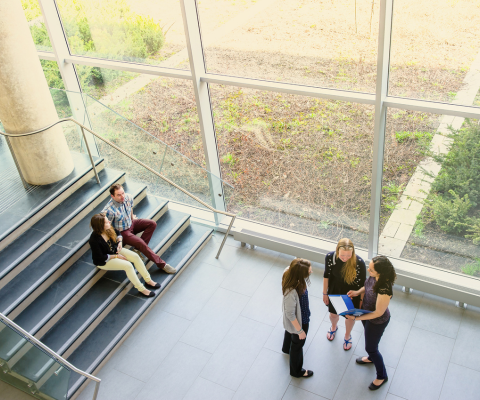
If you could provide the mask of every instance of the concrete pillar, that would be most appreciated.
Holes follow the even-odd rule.
[[[14,0],[0,0],[0,119],[7,133],[18,134],[36,130],[46,126],[58,120],[58,116],[34,45],[20,1]],[[34,185],[44,185],[56,182],[69,175],[74,167],[72,158],[61,126],[57,125],[47,131],[27,137],[9,139],[21,170],[26,181]]]

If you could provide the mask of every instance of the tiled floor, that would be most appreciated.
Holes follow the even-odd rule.
[[[390,381],[378,391],[372,393],[367,387],[375,377],[373,366],[358,366],[354,358],[364,354],[362,324],[355,325],[353,336],[354,348],[346,353],[342,348],[343,324],[339,328],[336,340],[330,343],[325,337],[329,324],[327,310],[321,300],[323,266],[316,263],[309,290],[312,315],[306,346],[304,366],[315,373],[311,379],[290,378],[288,366],[289,357],[281,352],[283,333],[281,314],[281,276],[291,257],[263,249],[248,250],[229,238],[219,261],[214,258],[222,236],[216,235],[98,374],[102,379],[98,400],[178,400],[240,400],[280,400],[365,399],[400,400],[448,400],[452,399],[475,400],[480,399],[480,309],[469,308],[464,310],[455,307],[454,302],[422,293],[404,294],[397,286],[390,306],[392,317],[380,345],[387,367]],[[0,385],[0,393],[9,390],[9,400],[23,400],[28,398]],[[93,389],[90,385],[80,396],[80,400],[92,399]]]

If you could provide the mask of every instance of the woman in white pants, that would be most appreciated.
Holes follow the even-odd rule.
[[[160,284],[153,282],[143,262],[135,252],[122,248],[122,236],[117,236],[109,221],[104,214],[95,214],[91,220],[91,227],[93,231],[90,237],[89,242],[92,253],[93,262],[98,268],[106,270],[124,270],[127,276],[137,290],[143,295],[147,297],[155,297],[155,292],[147,289],[140,281],[137,276],[135,269],[139,272],[149,289],[156,289],[160,288]]]

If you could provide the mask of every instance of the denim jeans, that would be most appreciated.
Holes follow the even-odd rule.
[[[368,320],[362,321],[364,326],[365,336],[365,349],[368,354],[368,359],[375,364],[376,371],[377,375],[377,379],[382,380],[388,377],[381,353],[379,352],[378,347],[381,338],[390,320],[390,319],[385,322],[380,324],[374,324]]]

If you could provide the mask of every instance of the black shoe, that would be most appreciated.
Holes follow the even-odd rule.
[[[360,357],[356,359],[356,363],[359,364],[374,364],[371,362],[367,362],[363,361],[363,357]]]
[[[312,376],[313,376],[313,371],[309,370],[302,370],[302,375],[297,377],[300,378],[308,378]],[[307,373],[307,375],[303,375],[305,374],[306,371]]]
[[[150,288],[157,289],[161,287],[162,286],[158,283],[157,283],[153,286],[146,283],[145,285],[148,290],[150,290]]]
[[[382,385],[388,381],[388,377],[386,378],[385,378],[383,382],[379,385],[378,386],[373,383],[373,382],[369,385],[369,389],[372,390],[378,390]]]
[[[145,297],[151,298],[149,297],[155,297],[155,292],[151,291],[150,290],[148,295],[146,295],[139,291],[139,294]]]

